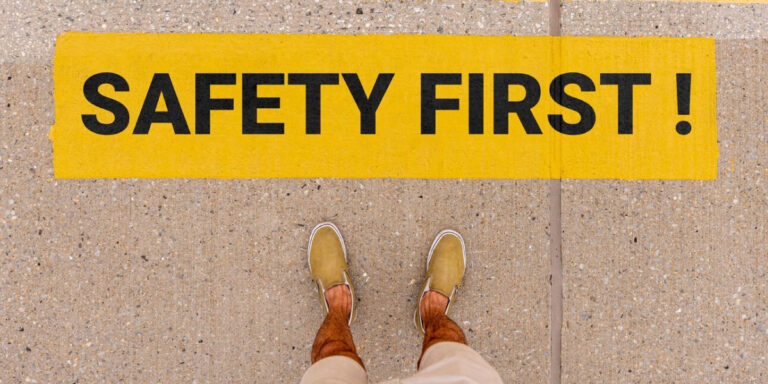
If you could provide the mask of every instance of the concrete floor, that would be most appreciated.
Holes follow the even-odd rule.
[[[175,32],[408,33],[547,35],[550,10],[546,2],[458,1],[258,1],[115,1],[109,2],[8,0],[0,3],[0,321],[0,383],[35,382],[297,382],[309,362],[309,349],[322,315],[305,266],[306,241],[312,226],[321,220],[334,220],[344,233],[352,260],[351,268],[362,303],[353,334],[373,381],[413,373],[421,342],[411,320],[425,256],[434,233],[451,226],[465,234],[470,260],[466,284],[451,314],[464,328],[471,344],[497,367],[506,382],[545,383],[550,381],[550,229],[548,180],[487,181],[437,180],[54,180],[48,129],[53,124],[52,63],[56,35],[64,30]],[[726,4],[574,1],[561,5],[563,34],[710,36],[717,38],[720,161],[717,181],[562,181],[563,294],[562,382],[755,383],[768,382],[768,198],[768,73],[768,4]]]
[[[716,38],[719,160],[717,180],[710,182],[682,181],[563,181],[562,202],[564,292],[563,365],[562,383],[604,382],[609,383],[768,383],[768,173],[768,39],[768,5],[748,5],[685,3],[609,3],[616,17],[606,17],[606,3],[569,2],[562,9],[563,33],[571,35],[666,36],[704,36]]]

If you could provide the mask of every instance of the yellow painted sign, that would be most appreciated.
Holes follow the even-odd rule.
[[[56,178],[140,177],[285,178],[292,177],[379,178],[545,178],[714,179],[717,175],[716,89],[714,40],[701,38],[530,37],[486,36],[390,36],[65,33],[58,38],[54,66],[56,120],[51,132]]]

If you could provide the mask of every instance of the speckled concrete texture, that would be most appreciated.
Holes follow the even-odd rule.
[[[495,0],[460,1],[456,0],[404,1],[329,1],[311,0],[275,1],[129,0],[92,2],[63,0],[44,1],[8,0],[0,3],[0,17],[4,22],[0,24],[0,49],[2,62],[20,58],[33,58],[47,63],[53,55],[56,34],[63,31],[118,32],[133,32],[278,33],[383,34],[409,33],[424,34],[520,35],[546,35],[548,19],[547,3],[537,2],[512,3]]]
[[[413,373],[421,342],[411,318],[431,237],[446,226],[460,230],[466,238],[470,259],[466,283],[452,312],[473,345],[496,366],[507,382],[545,382],[549,376],[549,289],[548,190],[546,181],[302,180],[54,180],[52,174],[52,153],[47,131],[53,122],[52,63],[56,35],[65,30],[170,32],[534,34],[546,34],[547,4],[491,1],[363,2],[75,1],[3,1],[0,10],[0,216],[0,383],[93,382],[229,382],[294,383],[309,365],[309,350],[322,314],[306,268],[306,242],[313,224],[327,219],[336,222],[343,232],[351,255],[351,268],[361,301],[358,320],[353,326],[356,343],[374,381]]]
[[[766,91],[768,56],[768,41],[752,37],[765,37],[766,23],[766,5],[640,3],[573,3],[563,5],[563,33],[575,35],[647,35],[712,36],[717,39],[719,168],[717,181],[563,181],[562,200],[564,286],[563,383],[768,383],[768,218],[768,104]]]
[[[564,35],[654,36],[694,36],[724,38],[764,38],[768,36],[768,4],[735,4],[724,2],[719,3],[633,0],[626,1],[622,0],[592,1],[577,0],[562,2],[561,20]]]

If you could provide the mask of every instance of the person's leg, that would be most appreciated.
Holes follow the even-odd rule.
[[[446,315],[455,297],[458,287],[463,279],[466,262],[466,254],[463,239],[456,231],[446,230],[440,232],[431,246],[427,259],[427,266],[422,293],[414,317],[417,328],[424,333],[422,353],[418,362],[418,373],[412,377],[401,380],[402,384],[419,384],[444,381],[449,378],[455,382],[467,382],[489,384],[501,384],[502,380],[496,371],[482,356],[467,345],[467,340],[461,328]]]
[[[352,303],[349,288],[345,285],[337,285],[327,290],[325,295],[329,311],[316,336],[311,353],[311,362],[314,363],[324,358],[332,356],[343,356],[348,357],[356,361],[364,368],[364,364],[356,351],[348,321]]]
[[[448,304],[448,297],[438,292],[433,291],[429,291],[424,294],[420,309],[425,332],[424,336],[422,352],[417,366],[421,365],[421,360],[426,350],[433,345],[439,342],[450,341],[467,345],[465,335],[459,326],[445,314],[445,310]]]
[[[326,316],[315,338],[311,352],[311,364],[302,377],[301,384],[366,384],[368,380],[366,371],[362,361],[356,352],[349,325],[355,318],[356,306],[354,290],[349,274],[346,249],[340,232],[336,226],[331,223],[321,223],[311,231],[308,249],[308,263],[311,276],[317,287],[321,304],[326,312]]]

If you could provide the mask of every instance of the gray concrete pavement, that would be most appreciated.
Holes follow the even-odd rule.
[[[716,38],[719,159],[717,180],[709,182],[685,181],[647,181],[637,182],[576,180],[563,182],[562,196],[564,281],[563,383],[603,382],[622,383],[646,382],[671,383],[756,383],[768,381],[768,278],[768,131],[768,108],[765,70],[768,60],[766,4],[736,5],[732,4],[607,2],[603,3],[573,2],[563,6],[563,32],[570,35],[667,36],[707,36]]]
[[[0,3],[0,280],[0,382],[296,382],[309,363],[309,349],[322,315],[305,265],[306,240],[314,223],[332,219],[343,231],[352,258],[351,267],[361,301],[359,317],[353,328],[359,351],[375,381],[413,372],[421,341],[410,321],[426,254],[433,235],[446,226],[460,230],[467,240],[470,260],[467,279],[453,313],[474,347],[494,364],[507,382],[544,383],[550,379],[550,255],[549,184],[546,180],[491,181],[475,180],[54,180],[48,128],[53,124],[52,63],[56,35],[65,30],[149,32],[547,34],[549,7],[541,2],[466,1],[265,2],[131,1],[8,1]],[[717,42],[720,161],[717,181],[562,181],[563,279],[563,383],[604,382],[760,383],[768,380],[765,347],[768,343],[768,220],[768,111],[765,68],[768,63],[768,4],[741,5],[700,3],[575,1],[562,4],[562,30],[565,35],[712,36]]]
[[[175,32],[546,34],[547,14],[545,3],[461,2],[150,2],[18,2],[1,3],[0,100],[2,104],[0,198],[0,247],[4,252],[0,262],[0,383],[33,382],[296,382],[309,364],[309,349],[323,316],[306,267],[306,242],[313,224],[327,219],[336,222],[344,233],[352,259],[351,268],[361,301],[358,321],[352,326],[359,351],[375,381],[415,372],[421,339],[411,322],[426,255],[433,236],[442,228],[455,227],[466,236],[470,260],[467,279],[453,313],[473,345],[496,366],[507,381],[542,382],[549,376],[548,199],[547,181],[301,180],[54,180],[48,129],[53,124],[52,63],[56,34],[65,30]]]

